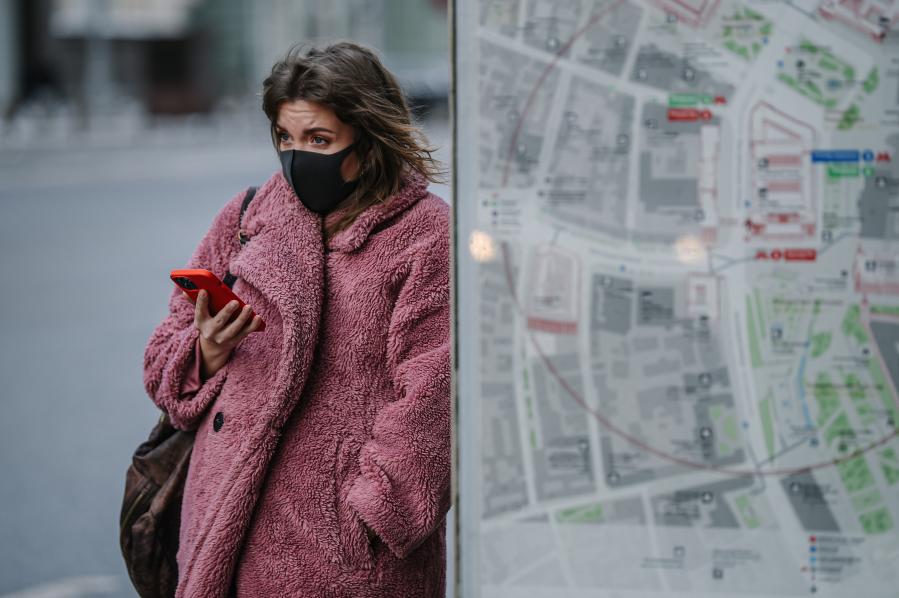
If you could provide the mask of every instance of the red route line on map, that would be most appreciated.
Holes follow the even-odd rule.
[[[736,469],[698,462],[676,456],[656,448],[631,435],[614,425],[608,418],[590,408],[579,394],[560,374],[539,345],[533,333],[528,331],[527,336],[550,372],[571,397],[587,412],[594,416],[604,427],[637,447],[661,458],[692,469],[712,471],[737,476],[786,476],[822,468],[834,466],[862,455],[888,442],[899,435],[899,428],[895,428],[893,432],[861,449],[857,449],[848,455],[799,467],[775,469]],[[597,22],[626,0],[617,0],[600,11],[591,16],[584,26],[574,32],[569,40],[563,44],[540,75],[529,94],[511,137],[507,156],[512,156],[521,129],[536,94],[561,57],[573,44],[582,35]],[[515,292],[507,246],[502,244],[503,261],[509,293],[520,316],[524,317],[524,311]],[[503,188],[507,185],[511,160],[507,159],[502,180]],[[894,422],[894,426],[899,426],[899,422]]]

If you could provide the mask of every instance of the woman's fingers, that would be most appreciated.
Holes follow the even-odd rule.
[[[195,325],[199,328],[204,320],[208,318],[208,314],[206,311],[206,291],[201,289],[198,293],[195,303]]]
[[[256,331],[261,328],[262,319],[259,315],[255,315],[240,332],[236,338],[236,342],[238,342],[247,336],[251,333]]]
[[[201,331],[202,336],[213,343],[220,345],[230,344],[235,345],[247,335],[261,328],[262,321],[259,316],[253,316],[251,307],[245,304],[242,309],[239,302],[235,300],[229,301],[214,317],[209,313],[208,304],[209,299],[208,292],[200,289],[195,305],[195,324]],[[236,310],[238,314],[234,318]]]
[[[252,312],[250,306],[245,304],[238,317],[225,328],[222,332],[222,336],[224,340],[237,340],[237,337],[244,327]]]
[[[239,304],[237,300],[230,300],[213,318],[213,327],[216,332],[224,329],[235,312],[238,308]]]

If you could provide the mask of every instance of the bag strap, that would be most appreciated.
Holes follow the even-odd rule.
[[[241,206],[237,236],[239,243],[240,241],[241,248],[248,240],[241,227],[244,214],[248,206],[255,195],[257,188],[254,186],[250,186],[247,190]],[[237,277],[228,270],[222,282],[231,289]]]

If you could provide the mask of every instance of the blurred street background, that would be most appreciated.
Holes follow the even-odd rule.
[[[450,72],[449,35],[446,0],[0,0],[0,271],[3,293],[2,340],[0,344],[0,472],[0,597],[134,596],[119,550],[118,521],[125,475],[133,451],[145,438],[159,415],[142,386],[142,364],[145,341],[166,314],[171,285],[167,272],[185,264],[222,204],[249,185],[260,185],[280,168],[261,106],[261,83],[272,65],[296,41],[319,43],[345,38],[372,47],[401,81],[438,156],[449,169],[451,152],[447,99]],[[452,510],[448,520],[448,582],[453,579]],[[432,185],[431,190],[449,202],[449,185]]]

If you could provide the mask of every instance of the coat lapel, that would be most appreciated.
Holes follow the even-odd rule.
[[[317,335],[323,294],[324,267],[321,217],[300,204],[282,174],[278,171],[257,191],[260,196],[251,203],[245,215],[243,227],[251,239],[230,263],[231,272],[256,289],[277,309],[282,319],[283,348],[280,363],[292,363],[303,356],[295,351],[287,352],[289,348],[307,347]],[[301,337],[304,341],[299,347],[291,343]]]
[[[324,258],[320,216],[302,206],[280,172],[273,175],[260,189],[245,213],[243,227],[251,239],[230,262],[230,271],[247,284],[256,288],[277,310],[282,320],[281,329],[270,332],[281,337],[280,343],[273,339],[280,350],[275,379],[264,385],[272,391],[259,394],[267,399],[254,413],[253,424],[246,432],[229,469],[222,471],[222,481],[200,528],[193,558],[185,568],[186,582],[178,596],[225,597],[242,539],[247,528],[263,481],[285,422],[296,406],[308,377],[318,337],[322,306]]]

